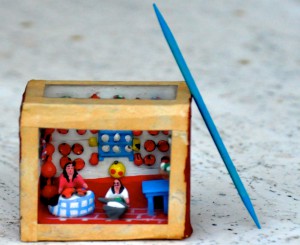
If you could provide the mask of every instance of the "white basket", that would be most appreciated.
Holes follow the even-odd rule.
[[[70,198],[65,198],[61,196],[59,197],[58,204],[55,206],[50,206],[49,204],[48,208],[50,213],[56,216],[63,217],[79,217],[84,216],[93,212],[95,208],[95,196],[93,192],[89,190],[88,190],[85,196],[80,196],[74,195]]]

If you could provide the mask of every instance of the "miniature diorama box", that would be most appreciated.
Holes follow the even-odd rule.
[[[20,195],[21,241],[108,240],[151,239],[182,239],[191,235],[192,231],[190,223],[190,144],[191,96],[185,82],[107,82],[85,81],[54,81],[32,80],[27,85],[22,102],[20,120]]]

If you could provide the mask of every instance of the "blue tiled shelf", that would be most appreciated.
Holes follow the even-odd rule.
[[[105,159],[103,158],[110,157],[128,157],[131,162],[134,158],[133,151],[131,150],[132,144],[133,135],[132,131],[124,130],[124,131],[117,130],[119,131],[111,130],[100,130],[98,133],[98,146],[99,160],[101,161]]]

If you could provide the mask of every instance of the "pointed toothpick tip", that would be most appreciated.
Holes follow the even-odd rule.
[[[244,202],[246,208],[252,219],[256,225],[258,229],[261,229],[261,226],[256,214],[253,206],[249,197],[244,197],[243,199],[242,197],[242,201]]]

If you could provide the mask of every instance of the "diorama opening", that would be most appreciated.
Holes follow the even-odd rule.
[[[129,85],[83,85],[55,85],[45,85],[44,97],[53,98],[87,98],[110,99],[125,99],[130,100],[134,99],[149,100],[157,99],[162,100],[175,100],[177,95],[178,85]]]
[[[40,166],[38,220],[38,224],[146,224],[168,224],[169,182],[172,130],[127,130],[61,129],[39,128],[40,148],[39,152]]]

